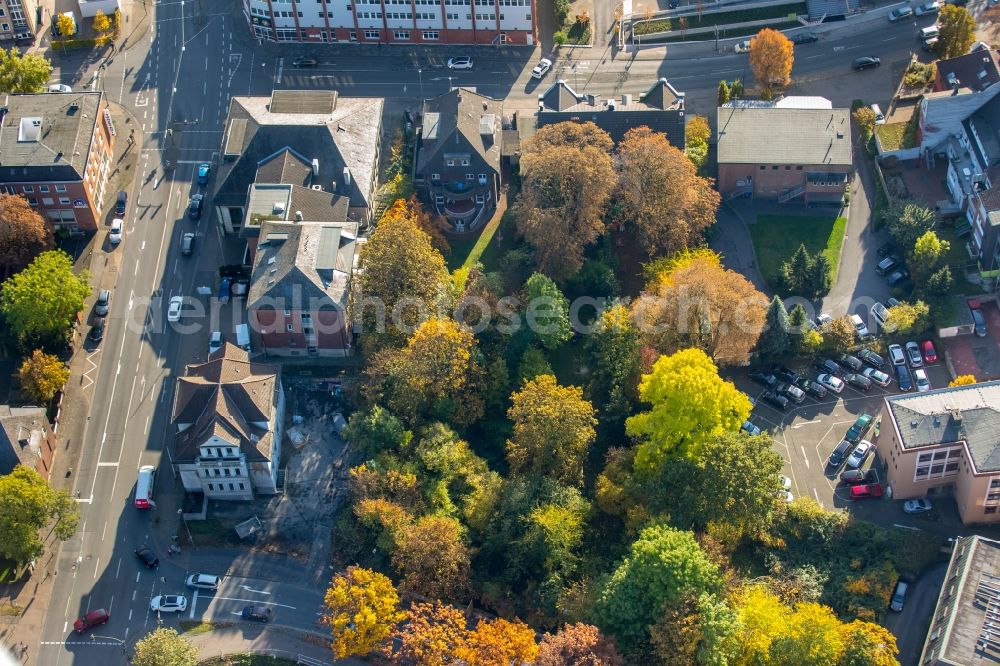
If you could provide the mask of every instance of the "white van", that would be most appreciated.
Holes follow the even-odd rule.
[[[153,499],[153,493],[155,477],[155,468],[151,465],[146,465],[139,468],[134,501],[136,508],[145,510],[155,506]]]
[[[881,328],[885,329],[885,323],[888,317],[888,310],[882,303],[876,302],[870,307],[871,314],[878,323]]]
[[[939,29],[937,25],[933,25],[921,29],[918,34],[918,38],[922,41],[925,42],[933,38],[937,38],[939,35]]]
[[[249,353],[251,350],[249,328],[247,324],[240,324],[236,326],[236,342],[238,346]]]

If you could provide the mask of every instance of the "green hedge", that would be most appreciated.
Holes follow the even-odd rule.
[[[770,19],[777,19],[808,13],[806,2],[792,3],[768,7],[751,8],[731,11],[703,14],[699,18],[698,14],[685,15],[688,29],[749,22]],[[633,33],[640,35],[662,31],[659,29],[653,29],[644,26],[655,26],[666,20],[675,24],[679,21],[680,16],[674,16],[669,19],[656,19],[646,22],[636,22],[633,26]]]

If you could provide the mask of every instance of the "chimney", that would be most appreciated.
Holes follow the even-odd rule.
[[[312,159],[312,173],[314,177],[318,177],[320,164],[318,159]]]
[[[345,186],[349,187],[351,183],[351,176],[350,169],[345,166],[343,170],[343,175]]]
[[[304,218],[303,219],[303,215],[301,211],[295,211],[294,216],[295,221],[298,222],[302,222]]]
[[[607,109],[610,111],[614,111],[616,107],[616,105],[615,100],[609,100],[607,104]]]
[[[590,106],[598,106],[599,97],[594,94],[587,94],[587,101]]]
[[[622,102],[623,106],[627,106],[627,105],[631,104],[632,97],[631,94],[623,94],[622,97]]]

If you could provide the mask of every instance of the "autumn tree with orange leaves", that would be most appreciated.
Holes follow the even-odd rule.
[[[764,28],[751,40],[749,57],[752,70],[756,79],[766,90],[787,85],[790,81],[790,76],[794,60],[794,50],[793,43],[782,33],[770,28]]]
[[[0,267],[8,271],[17,271],[26,266],[40,253],[53,247],[53,235],[51,225],[29,205],[24,196],[5,194],[0,194]]]
[[[583,623],[567,624],[555,634],[546,633],[540,644],[535,666],[621,666],[624,662],[612,639],[603,636],[597,627]]]
[[[393,663],[411,666],[444,666],[458,662],[458,654],[466,644],[468,630],[465,616],[454,606],[438,603],[415,603],[407,613],[406,620],[401,626],[397,634],[400,647],[393,655]]]
[[[501,617],[490,621],[480,620],[475,629],[468,634],[466,645],[458,650],[459,657],[469,666],[521,666],[534,660],[538,652],[534,630],[519,620],[509,621]]]
[[[471,554],[465,543],[461,524],[454,518],[429,515],[421,518],[411,525],[402,528],[396,549],[392,556],[392,565],[402,577],[399,588],[403,594],[420,595],[434,599],[456,598],[464,595],[470,587]]]
[[[397,199],[382,215],[378,223],[403,219],[408,219],[430,237],[431,243],[442,255],[450,255],[451,247],[445,235],[448,225],[442,216],[433,216],[425,210],[422,204],[414,194],[407,199]]]

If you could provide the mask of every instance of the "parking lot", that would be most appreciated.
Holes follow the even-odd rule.
[[[788,410],[783,412],[759,399],[765,390],[752,382],[744,374],[734,380],[737,386],[755,399],[757,403],[750,418],[753,423],[772,435],[777,449],[785,461],[784,474],[792,480],[791,491],[794,497],[810,496],[826,508],[841,508],[852,503],[847,486],[838,484],[838,477],[844,465],[835,468],[828,465],[828,458],[859,415],[867,413],[878,419],[886,396],[898,394],[895,379],[886,389],[875,385],[867,393],[847,384],[840,395],[829,393],[826,398],[819,400],[807,395],[802,403],[789,405]],[[939,362],[925,366],[932,388],[946,387],[950,379],[945,363]],[[869,456],[862,468],[875,470],[875,474],[882,479],[881,459],[876,450],[876,455]],[[809,365],[790,366],[803,377],[815,380],[817,372]],[[876,422],[864,438],[874,440],[877,426]]]

